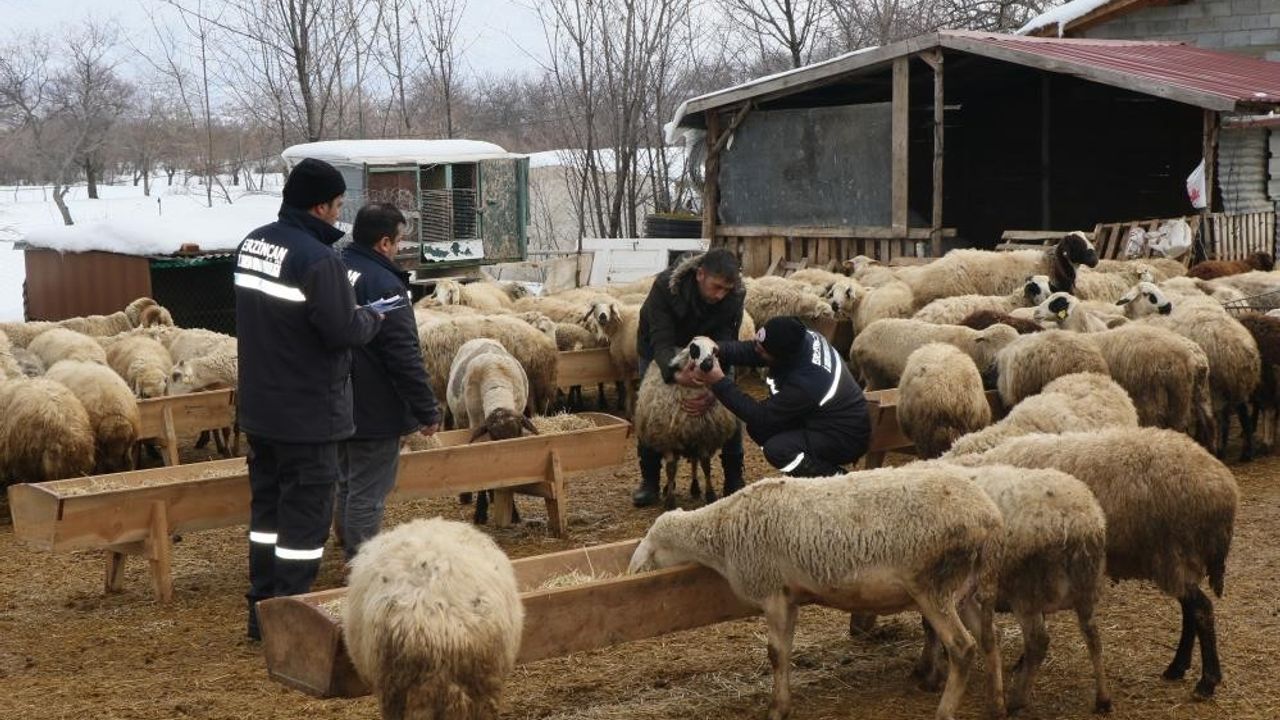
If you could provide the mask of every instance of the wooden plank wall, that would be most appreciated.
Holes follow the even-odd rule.
[[[1274,211],[1230,215],[1223,213],[1209,215],[1206,228],[1209,256],[1219,260],[1243,260],[1253,253],[1260,252],[1274,253],[1276,237],[1276,215]]]
[[[930,230],[926,228],[908,228],[906,238],[887,228],[737,226],[718,226],[712,247],[726,247],[738,256],[745,274],[752,277],[763,276],[774,262],[796,262],[807,256],[810,267],[823,267],[832,260],[837,265],[857,255],[865,255],[886,264],[891,260],[902,257],[917,258],[917,245],[926,256],[929,251]],[[947,229],[943,234],[954,237],[954,229]]]

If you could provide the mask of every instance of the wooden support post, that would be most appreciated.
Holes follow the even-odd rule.
[[[1217,112],[1212,110],[1204,110],[1203,156],[1205,165],[1204,175],[1205,185],[1205,207],[1201,211],[1202,216],[1206,216],[1213,211],[1214,190],[1218,135],[1219,129],[1219,116]],[[1202,220],[1202,229],[1206,221]]]
[[[891,226],[904,237],[908,224],[908,180],[909,112],[909,57],[900,57],[893,60],[892,103],[892,188],[891,199],[892,207]],[[888,257],[882,257],[881,262],[886,261]]]
[[[931,245],[931,257],[938,257],[942,255],[944,142],[944,118],[945,108],[943,62],[943,55],[940,49],[927,51],[921,56],[932,69],[934,82],[933,105],[933,175],[932,190]]]
[[[166,464],[173,466],[179,465],[180,463],[176,430],[172,409],[171,407],[166,405],[162,410],[162,419],[164,434],[165,450],[164,454]]]
[[[705,140],[707,151],[705,163],[703,196],[702,201],[703,211],[701,235],[714,247],[715,243],[719,197],[718,180],[720,164],[720,145],[719,141],[721,133],[719,112],[713,109],[706,112],[706,131]]]
[[[127,557],[126,553],[120,550],[110,549],[106,551],[106,571],[104,589],[106,593],[120,592],[123,588],[124,571]]]
[[[151,505],[151,524],[148,537],[143,542],[144,552],[149,562],[153,589],[158,600],[163,603],[171,602],[173,593],[171,563],[172,544],[167,516],[167,507],[164,501],[156,500]]]
[[[564,539],[567,535],[567,505],[565,495],[565,483],[558,450],[552,449],[548,458],[547,483],[549,493],[545,500],[549,531],[555,537]]]
[[[513,524],[515,515],[514,492],[511,488],[495,489],[492,505],[494,524],[498,527],[508,527]]]

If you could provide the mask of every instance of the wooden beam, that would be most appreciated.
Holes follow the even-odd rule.
[[[1210,110],[1205,110],[1203,114],[1203,157],[1205,165],[1204,171],[1206,202],[1205,208],[1201,211],[1202,215],[1206,215],[1214,211],[1214,189],[1219,127],[1219,116],[1217,112]]]
[[[879,226],[781,226],[759,225],[724,225],[718,227],[717,233],[723,237],[753,238],[852,238],[874,240],[887,240],[904,238],[915,240],[926,240],[930,238],[931,230],[924,228],[909,228],[903,233],[898,232],[895,228]],[[954,237],[957,233],[955,228],[943,228],[943,237]]]
[[[710,242],[715,239],[718,216],[719,190],[718,186],[720,163],[720,138],[721,130],[718,110],[708,110],[706,114],[706,131],[705,142],[707,146],[707,154],[704,167],[704,182],[702,204],[702,225],[701,236]]]
[[[933,71],[934,86],[933,99],[933,165],[931,238],[931,257],[938,257],[942,256],[942,244],[944,185],[944,147],[945,105],[943,65],[944,59],[941,50],[933,50],[922,54]]]
[[[893,62],[892,125],[891,225],[896,231],[905,232],[908,225],[909,119],[910,90],[909,81],[909,57],[897,57]]]

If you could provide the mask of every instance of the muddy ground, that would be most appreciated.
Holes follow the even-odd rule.
[[[244,639],[246,544],[243,527],[187,534],[174,549],[175,599],[168,606],[154,602],[142,560],[130,558],[123,593],[103,594],[103,553],[54,554],[30,551],[14,538],[6,504],[0,505],[0,719],[109,718],[152,719],[167,718],[377,718],[373,700],[317,700],[268,680],[259,647]],[[1180,621],[1176,603],[1140,583],[1110,586],[1099,612],[1117,718],[1217,718],[1271,720],[1280,717],[1280,497],[1280,457],[1270,457],[1233,467],[1241,487],[1241,505],[1223,600],[1217,601],[1218,628],[1225,678],[1214,701],[1199,703],[1189,699],[1200,659],[1184,682],[1166,682],[1158,676],[1172,656]],[[765,716],[770,680],[762,622],[755,618],[519,667],[508,682],[505,718],[689,718],[727,720]],[[793,718],[932,718],[938,696],[918,690],[908,674],[921,637],[917,619],[907,614],[883,619],[871,638],[849,639],[843,614],[812,607],[801,611],[796,638]],[[547,538],[541,501],[521,499],[522,526],[490,532],[513,558],[641,536],[658,509],[633,510],[628,499],[638,477],[633,449],[621,467],[571,479],[569,506],[571,538],[564,541]],[[1088,658],[1070,615],[1051,619],[1052,647],[1025,718],[1082,718],[1092,716],[1092,684]],[[466,521],[471,511],[452,498],[392,505],[387,523],[434,515]],[[342,585],[340,553],[328,552],[316,590]],[[981,675],[975,672],[960,716],[983,718]],[[1011,620],[1001,619],[1006,669],[1018,657],[1019,634]],[[748,442],[747,478],[765,477],[767,467],[758,449]],[[187,462],[215,457],[187,445],[183,449]]]

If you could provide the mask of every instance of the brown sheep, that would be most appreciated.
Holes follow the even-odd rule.
[[[1031,320],[1017,317],[1009,314],[990,310],[979,310],[969,314],[958,324],[976,330],[983,330],[995,324],[1003,324],[1013,328],[1020,334],[1028,334],[1040,332],[1046,329],[1041,325]]]
[[[1254,271],[1272,271],[1275,264],[1273,256],[1266,252],[1256,252],[1243,260],[1209,260],[1203,261],[1191,267],[1187,273],[1188,277],[1207,280]]]
[[[1237,319],[1252,335],[1258,347],[1261,362],[1259,382],[1251,397],[1251,426],[1257,429],[1260,416],[1265,412],[1270,426],[1269,432],[1263,431],[1262,437],[1268,451],[1274,446],[1277,417],[1280,413],[1280,379],[1277,375],[1280,370],[1280,317],[1267,316],[1260,313],[1247,313]]]

